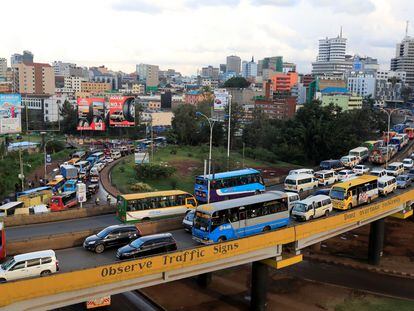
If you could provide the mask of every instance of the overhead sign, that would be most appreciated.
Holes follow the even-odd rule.
[[[0,94],[0,134],[16,133],[20,133],[22,129],[21,128],[21,110],[22,106],[21,99],[21,94]]]
[[[215,90],[214,91],[214,110],[217,111],[223,111],[228,104],[229,98],[229,94],[226,89],[217,89]]]
[[[149,163],[149,155],[147,153],[143,152],[135,152],[134,157],[135,155],[135,164],[138,164]]]
[[[86,184],[84,183],[77,183],[77,199],[79,203],[82,203],[87,201],[86,194]]]
[[[102,98],[78,98],[77,102],[78,110],[78,123],[77,130],[86,130],[103,131],[106,129],[105,120],[105,100]]]
[[[46,163],[49,164],[52,162],[51,156],[52,155],[48,154],[46,156]]]
[[[110,98],[109,103],[109,125],[115,127],[131,127],[135,125],[135,98],[127,96],[116,96]]]

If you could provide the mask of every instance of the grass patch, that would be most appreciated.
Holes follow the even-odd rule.
[[[178,170],[169,178],[153,180],[148,179],[140,180],[136,177],[134,158],[132,155],[125,158],[112,169],[111,175],[112,183],[123,193],[132,193],[131,186],[138,182],[143,182],[158,190],[180,189],[192,193],[194,185],[194,180],[195,176],[203,173],[204,167],[204,159],[207,159],[209,150],[207,146],[185,146],[183,147],[171,146],[157,150],[154,155],[154,163],[167,164],[173,166]],[[245,158],[238,152],[231,152],[231,169],[240,169],[244,167],[275,168],[290,168],[295,166],[285,162],[271,163],[263,161]],[[227,166],[227,150],[224,148],[213,148],[212,154],[213,162],[213,167],[225,168],[221,170],[225,171]]]
[[[342,303],[335,306],[334,309],[336,311],[392,311],[396,310],[401,311],[409,311],[414,310],[414,301],[409,301],[396,299],[386,298],[362,297],[364,298],[351,298],[346,300]]]

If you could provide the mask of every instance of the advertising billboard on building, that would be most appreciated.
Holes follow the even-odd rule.
[[[0,134],[16,133],[20,133],[22,129],[21,128],[21,110],[22,106],[21,102],[22,102],[20,94],[0,94]]]
[[[229,96],[229,94],[226,89],[217,89],[215,90],[214,91],[214,110],[217,111],[223,111],[228,104]]]
[[[128,96],[115,96],[110,98],[109,103],[109,125],[115,127],[130,127],[135,125],[135,98]]]
[[[82,130],[103,131],[106,129],[105,120],[105,100],[102,98],[78,98],[77,102],[78,112],[78,123],[77,130]]]

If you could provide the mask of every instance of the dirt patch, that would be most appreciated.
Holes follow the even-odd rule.
[[[262,173],[263,178],[268,179],[277,177],[287,175],[291,168],[282,168],[264,167],[253,167],[253,168],[261,171]]]
[[[198,172],[202,173],[203,169],[203,166],[198,162],[200,161],[187,159],[188,160],[182,161],[177,160],[169,161],[169,164],[177,170],[176,173],[177,175],[185,177],[191,176],[195,176]]]

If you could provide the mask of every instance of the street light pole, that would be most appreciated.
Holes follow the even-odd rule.
[[[230,147],[231,129],[231,107],[232,105],[231,100],[232,98],[230,94],[229,97],[229,107],[228,124],[228,143],[227,154],[228,162],[229,164],[230,151]]]
[[[387,114],[388,118],[388,122],[387,141],[387,154],[385,166],[387,168],[389,156],[389,150],[390,132],[390,128],[391,116],[394,111],[399,110],[397,109],[393,109],[389,111],[388,111],[385,109],[380,109]]]
[[[209,205],[210,201],[210,178],[211,172],[212,152],[212,138],[213,134],[214,120],[208,117],[204,114],[200,112],[196,112],[196,115],[199,116],[203,116],[207,121],[209,125],[210,129],[209,151],[208,168],[208,187],[207,202]]]

